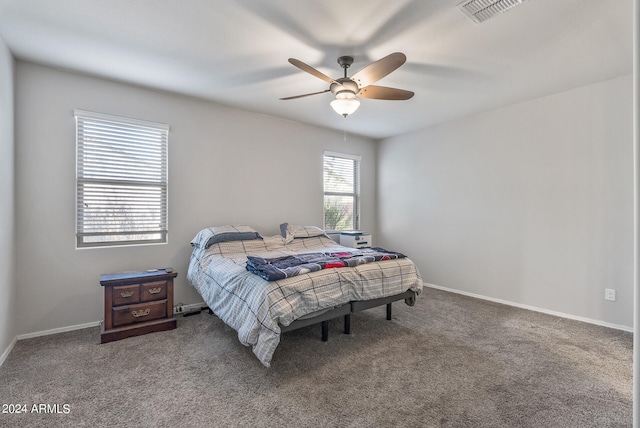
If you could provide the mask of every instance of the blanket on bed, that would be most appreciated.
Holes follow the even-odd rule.
[[[307,273],[329,268],[352,267],[362,264],[384,260],[406,258],[404,254],[385,250],[378,247],[363,249],[356,252],[324,252],[307,253],[271,258],[265,258],[254,256],[247,256],[246,269],[268,281],[275,281]]]

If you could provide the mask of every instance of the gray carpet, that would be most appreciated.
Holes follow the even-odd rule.
[[[319,325],[284,334],[270,368],[263,367],[250,351],[239,343],[235,332],[208,313],[178,319],[178,329],[100,345],[98,327],[18,342],[0,370],[0,404],[26,403],[28,414],[0,414],[0,426],[146,427],[199,426],[228,427],[629,427],[632,419],[632,334],[430,289],[426,289],[413,308],[399,302],[394,304],[394,320],[386,321],[384,306],[365,311],[352,316],[352,335],[341,335],[341,321],[331,322],[329,342],[321,342]],[[34,404],[58,405],[59,413],[29,413]]]

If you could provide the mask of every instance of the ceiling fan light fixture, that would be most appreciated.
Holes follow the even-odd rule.
[[[335,100],[333,100],[330,104],[334,111],[339,114],[345,117],[345,118],[356,111],[360,105],[360,101],[354,95],[351,97],[341,97],[337,95]]]
[[[333,79],[310,66],[294,58],[289,58],[289,63],[310,74],[330,84],[329,90],[282,98],[280,100],[290,100],[328,92],[335,94],[335,98],[330,104],[336,113],[346,117],[356,111],[361,104],[356,95],[366,98],[385,100],[408,100],[415,94],[410,91],[374,85],[375,82],[392,72],[406,62],[406,56],[400,52],[394,52],[381,59],[370,64],[356,73],[350,79],[347,75],[347,70],[354,60],[352,56],[343,56],[338,58],[338,62],[344,70],[344,77]]]

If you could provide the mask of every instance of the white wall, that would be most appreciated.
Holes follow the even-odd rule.
[[[17,295],[16,320],[18,335],[97,321],[103,317],[103,292],[98,281],[100,273],[135,270],[171,266],[179,273],[175,286],[176,302],[194,303],[202,300],[186,281],[191,238],[203,227],[232,223],[252,225],[266,235],[277,234],[280,222],[322,225],[322,156],[324,149],[362,155],[363,228],[376,231],[375,184],[376,144],[371,140],[350,136],[345,143],[341,133],[234,109],[202,101],[65,72],[17,60],[16,71]],[[75,250],[75,125],[73,112],[75,108],[169,124],[169,244],[163,245]]]
[[[4,41],[0,35],[0,197],[1,201],[0,208],[0,361],[16,335],[14,319],[15,294],[14,257],[15,244],[14,223],[14,111],[14,60]]]
[[[16,270],[12,275],[12,238],[0,242],[1,286],[7,295],[15,294],[13,305],[0,298],[8,312],[0,312],[0,346],[6,346],[16,335],[93,322],[102,318],[102,290],[97,280],[101,273],[172,266],[180,273],[176,282],[176,302],[192,303],[201,300],[185,280],[191,239],[200,228],[216,224],[239,223],[251,224],[265,234],[275,234],[280,222],[322,224],[322,151],[329,150],[363,155],[363,229],[373,232],[377,244],[408,253],[417,263],[427,283],[624,326],[632,326],[632,139],[631,77],[628,76],[458,120],[380,142],[377,148],[369,139],[350,136],[345,143],[341,133],[238,110],[198,100],[89,77],[19,61],[15,64],[15,178]],[[73,112],[76,108],[166,123],[171,126],[169,171],[170,179],[169,245],[75,250],[75,145]],[[12,176],[0,186],[4,199],[12,190],[13,122],[0,115],[1,172]],[[4,88],[0,106],[11,109],[12,61],[6,49],[0,55],[0,85]],[[13,209],[3,204],[0,211],[1,231],[12,230]],[[617,289],[617,303],[603,301],[604,287]],[[378,169],[376,201],[376,152]]]
[[[615,325],[631,327],[633,319],[633,257],[632,80],[630,75],[480,114],[381,141],[378,154],[378,244],[405,251],[417,263],[426,283]],[[617,289],[617,302],[604,301],[604,288]]]

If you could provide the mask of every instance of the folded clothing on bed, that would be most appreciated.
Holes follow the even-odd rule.
[[[323,269],[345,267],[354,267],[361,264],[385,260],[397,259],[406,257],[403,253],[388,251],[378,247],[368,249],[361,249],[356,252],[332,252],[324,253],[320,252],[299,254],[274,258],[265,258],[254,256],[247,256],[247,261],[246,266],[247,270],[269,281],[279,280]]]

